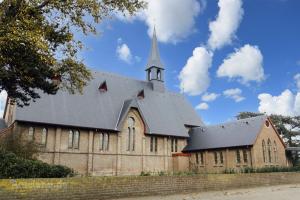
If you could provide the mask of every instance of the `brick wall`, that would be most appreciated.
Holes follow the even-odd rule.
[[[66,200],[70,199],[75,200],[86,199],[93,200],[108,199],[122,197],[167,194],[216,190],[272,185],[285,184],[300,183],[300,173],[265,173],[261,174],[207,174],[191,176],[154,176],[144,177],[140,176],[120,177],[102,177],[80,178],[52,179],[13,179],[9,180],[5,179],[0,180],[0,200],[24,199],[37,200],[41,199],[50,200],[54,200],[61,199]]]

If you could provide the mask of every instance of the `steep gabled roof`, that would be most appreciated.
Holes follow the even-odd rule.
[[[151,82],[136,80],[109,73],[99,72],[93,72],[94,79],[90,81],[83,91],[83,95],[79,94],[70,94],[65,91],[60,91],[55,95],[40,94],[42,97],[35,102],[31,102],[29,106],[22,107],[17,107],[16,112],[16,120],[60,125],[80,127],[119,131],[118,126],[120,116],[126,114],[127,110],[123,107],[129,107],[134,105],[138,106],[148,128],[147,133],[152,134],[168,135],[184,137],[188,137],[188,132],[184,125],[193,126],[198,126],[203,125],[201,120],[193,108],[185,99],[182,94],[177,94],[166,91],[162,92],[153,91]],[[98,88],[105,80],[108,88],[107,92],[100,92]],[[145,99],[141,99],[137,98],[137,94],[142,90],[144,90]],[[134,99],[134,102],[129,100]]]
[[[188,140],[188,144],[183,151],[192,151],[210,149],[214,149],[232,147],[245,146],[249,146],[254,144],[258,134],[259,134],[263,125],[267,119],[266,115],[259,116],[240,120],[239,120],[217,125],[192,128],[190,132],[190,137]]]
[[[155,28],[154,27],[153,33],[151,49],[150,54],[148,60],[147,67],[146,65],[146,70],[154,66],[160,68],[160,69],[164,69],[164,68],[161,62],[159,52],[157,41],[156,32]]]

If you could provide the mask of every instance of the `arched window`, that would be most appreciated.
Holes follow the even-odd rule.
[[[78,130],[71,130],[69,131],[68,142],[68,148],[80,149],[79,148],[79,146],[80,134]]]
[[[69,131],[68,142],[68,148],[73,148],[73,132],[74,134],[73,130],[71,130]]]
[[[248,161],[248,154],[246,149],[243,149],[243,159],[244,163],[247,163]]]
[[[268,139],[268,145],[267,143],[268,147],[268,160],[270,164],[272,161],[272,145],[270,139]]]
[[[80,138],[79,131],[77,130],[75,130],[74,137],[74,141],[73,146],[75,149],[79,149],[79,136]]]
[[[161,72],[158,68],[157,73],[157,79],[160,80],[161,80]]]
[[[219,154],[220,158],[220,164],[223,164],[224,162],[223,153],[222,150]]]
[[[278,156],[277,145],[275,141],[274,142],[274,147],[273,145],[274,153],[274,161],[277,162],[278,162]]]
[[[103,147],[105,151],[108,151],[109,149],[109,135],[110,134],[106,133],[104,135],[104,143]]]
[[[132,131],[132,151],[135,151],[135,129],[133,126]]]
[[[218,159],[217,152],[214,152],[214,159],[216,166],[218,163]]]
[[[264,163],[266,163],[267,159],[266,161],[266,145],[264,140],[263,139],[262,144],[263,158]]]
[[[127,145],[128,143],[127,147],[127,151],[134,151],[135,149],[135,121],[133,117],[129,117],[128,120],[128,130]]]
[[[46,147],[47,141],[48,130],[45,128],[42,129],[41,140],[41,146],[42,144],[45,148]]]
[[[127,138],[127,151],[130,151],[131,144],[130,140],[131,136],[131,130],[129,126],[128,128],[128,132],[127,135],[128,133]]]
[[[34,139],[34,133],[35,129],[33,127],[29,127],[28,134],[28,139],[29,141],[33,141]]]
[[[239,165],[241,163],[241,159],[240,150],[236,150],[236,161]]]
[[[148,72],[148,80],[151,80],[152,78],[152,74],[150,69]]]

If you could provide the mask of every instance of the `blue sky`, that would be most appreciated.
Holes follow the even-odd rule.
[[[139,12],[135,17],[124,17],[119,15],[100,24],[97,28],[101,33],[97,36],[80,37],[87,48],[81,54],[82,59],[92,69],[111,72],[138,79],[146,79],[144,70],[150,50],[150,42],[153,26],[155,24],[159,41],[159,47],[162,61],[166,69],[165,78],[167,88],[172,91],[183,93],[206,123],[213,124],[230,120],[240,111],[257,111],[294,116],[300,114],[300,69],[300,1],[296,0],[166,0],[162,1],[148,0],[148,10]]]
[[[181,0],[164,1],[159,3],[150,0],[148,9],[131,18],[118,16],[99,25],[100,35],[82,38],[88,49],[83,51],[81,55],[87,65],[96,70],[107,71],[138,79],[145,79],[144,69],[149,54],[152,26],[156,25],[160,51],[162,61],[166,69],[166,85],[169,90],[177,92],[185,91],[184,95],[189,100],[206,123],[213,124],[233,119],[236,114],[241,111],[261,111],[269,114],[300,115],[300,96],[297,85],[299,81],[300,53],[299,49],[300,41],[300,1],[294,0],[211,0],[207,1]],[[184,67],[188,73],[179,77]],[[193,56],[194,48],[198,48],[199,52]],[[193,64],[187,64],[189,58],[194,60]],[[222,65],[223,73],[217,73]],[[214,21],[215,28],[211,28]]]

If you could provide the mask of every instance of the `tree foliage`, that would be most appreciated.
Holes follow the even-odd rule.
[[[55,94],[59,88],[54,80],[60,80],[60,88],[64,88],[72,93],[81,92],[83,88],[92,77],[90,72],[86,67],[82,60],[78,59],[78,53],[83,47],[82,43],[74,37],[74,32],[81,32],[86,35],[91,33],[97,34],[96,25],[114,12],[119,12],[133,14],[146,5],[142,0],[33,0],[3,0],[0,5],[0,91],[6,90],[10,98],[14,100],[21,106],[28,105],[31,99],[39,98],[38,90],[42,91],[48,94]]]

